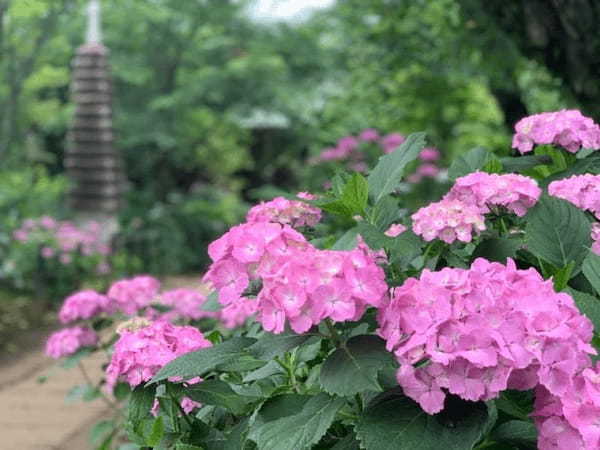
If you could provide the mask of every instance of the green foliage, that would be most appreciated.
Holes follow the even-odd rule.
[[[541,259],[550,263],[559,268],[566,267],[572,260],[578,267],[585,257],[591,244],[590,231],[590,224],[584,212],[580,210],[567,201],[553,197],[543,196],[539,201],[528,213],[526,217],[527,224],[525,230],[526,242],[528,250]]]
[[[536,448],[537,438],[537,431],[535,427],[531,422],[513,420],[504,423],[495,429],[492,435],[492,438],[497,441],[527,448]]]
[[[386,367],[394,367],[393,359],[385,347],[385,342],[380,338],[371,334],[351,337],[342,347],[335,350],[325,361],[321,369],[320,379],[321,385],[326,392],[341,396],[351,396],[366,391],[372,391],[379,392],[383,390],[378,380],[379,372]]]
[[[493,173],[498,172],[502,169],[502,165],[500,161],[493,153],[486,149],[481,147],[476,147],[468,152],[455,158],[450,167],[448,173],[449,178],[453,180],[473,172],[480,170]]]
[[[565,289],[573,298],[580,312],[589,318],[593,325],[595,332],[600,335],[600,299],[592,295],[569,288]]]
[[[455,412],[456,416],[440,414],[431,417],[423,412],[417,404],[395,391],[382,393],[372,401],[364,412],[356,429],[358,437],[363,447],[367,450],[409,450],[417,448],[425,450],[436,450],[440,448],[456,450],[471,450],[482,437],[482,431],[488,419],[488,415],[486,407],[480,403],[472,403],[462,402],[460,407]]]
[[[259,426],[251,433],[250,437],[261,450],[300,450],[307,449],[318,442],[331,425],[337,412],[344,403],[342,399],[331,397],[322,393],[307,400],[299,412],[267,422]]]
[[[403,176],[407,164],[416,159],[419,153],[425,145],[425,133],[413,133],[407,137],[403,144],[401,145],[393,152],[380,158],[378,163],[369,175],[368,179],[369,185],[369,193],[375,203],[379,202],[382,198],[394,191]]]

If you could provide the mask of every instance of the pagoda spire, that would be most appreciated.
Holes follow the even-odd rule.
[[[90,0],[87,9],[87,17],[86,40],[87,44],[102,44],[101,19],[101,9],[99,0]]]

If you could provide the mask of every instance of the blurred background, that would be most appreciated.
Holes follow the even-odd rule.
[[[508,155],[513,123],[530,113],[574,107],[599,120],[600,38],[595,29],[600,20],[600,4],[596,1],[362,0],[101,0],[101,36],[89,37],[91,2],[80,0],[0,0],[0,343],[6,351],[16,352],[18,330],[42,326],[46,312],[81,285],[102,287],[115,278],[138,273],[158,275],[200,274],[207,263],[206,245],[233,224],[240,223],[250,204],[284,193],[321,190],[350,149],[364,151],[372,159],[347,161],[354,170],[364,170],[382,151],[397,147],[399,135],[426,130],[430,146],[439,150],[426,169],[415,167],[412,191],[415,205],[435,196],[444,181],[443,167],[454,157],[478,145]],[[78,182],[98,175],[100,190],[84,194],[109,201],[103,210],[115,226],[109,240],[102,238],[103,223],[82,222],[77,201],[69,200]],[[110,106],[98,136],[89,138],[84,109],[89,105]],[[85,159],[86,142],[110,147],[110,156]],[[85,72],[98,56],[106,81],[85,84],[96,75]],[[85,90],[99,88],[100,101]]]

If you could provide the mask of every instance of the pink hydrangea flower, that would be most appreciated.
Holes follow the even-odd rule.
[[[293,227],[310,226],[316,225],[321,219],[321,210],[302,201],[293,200],[289,200],[282,197],[277,197],[268,202],[263,202],[251,208],[247,215],[246,219],[248,223],[261,222],[274,222],[282,224],[287,224]],[[305,198],[308,193],[302,193]]]
[[[206,311],[201,309],[206,300],[206,296],[197,290],[186,288],[178,288],[164,292],[160,296],[159,303],[171,307],[172,310],[162,315],[162,318],[170,321],[176,320],[180,318],[188,320],[198,320],[205,317],[217,317],[219,313]]]
[[[449,192],[444,198],[446,199],[459,200],[467,204],[479,207],[483,213],[489,212],[491,206],[501,206],[521,217],[525,215],[528,209],[536,204],[541,194],[541,190],[532,178],[516,174],[490,174],[483,172],[475,172],[458,178]]]
[[[534,145],[551,144],[561,146],[571,153],[575,153],[581,148],[600,149],[600,126],[590,118],[583,116],[579,110],[563,110],[555,112],[547,112],[526,117],[517,122],[511,146],[523,154],[532,151]]]
[[[49,338],[46,344],[45,353],[52,358],[57,359],[74,354],[81,348],[95,346],[98,341],[98,336],[91,328],[77,326],[79,327],[65,328],[52,334]]]
[[[402,233],[407,230],[407,227],[401,224],[392,224],[385,232],[384,234],[390,237],[396,237]]]
[[[581,209],[590,211],[598,218],[600,218],[600,175],[583,174],[585,175],[577,175],[564,179],[551,182],[548,187],[548,191],[550,195],[566,200],[570,202]]]
[[[432,178],[438,175],[440,171],[439,167],[438,167],[434,164],[428,163],[424,163],[426,164],[421,164],[417,169],[416,173],[421,176],[424,177],[428,177]]]
[[[367,128],[362,131],[359,135],[359,139],[366,142],[373,142],[378,141],[380,137],[378,132],[376,129],[372,128]]]
[[[299,334],[326,318],[338,321],[359,319],[368,305],[378,306],[387,290],[384,271],[376,264],[377,256],[362,244],[352,251],[333,251],[319,250],[307,243],[303,236],[288,227],[272,223],[249,223],[233,227],[228,233],[209,245],[209,254],[213,262],[205,277],[218,291],[220,303],[224,305],[221,316],[227,326],[237,326],[254,313],[265,329],[274,333],[282,332],[287,322]],[[263,286],[255,299],[245,293],[252,280],[260,280]]]
[[[379,309],[378,320],[380,327],[378,332],[386,341],[386,348],[393,353],[400,364],[397,379],[405,394],[417,401],[426,412],[433,414],[443,410],[445,397],[449,392],[469,401],[491,400],[505,389],[530,389],[536,386],[544,387],[536,405],[536,415],[541,418],[537,426],[544,430],[547,417],[558,417],[554,431],[542,431],[551,442],[572,439],[586,441],[586,446],[573,447],[594,449],[591,428],[597,424],[587,416],[575,419],[576,414],[600,405],[600,374],[590,369],[590,354],[596,354],[591,344],[594,326],[579,311],[570,295],[555,292],[551,280],[544,280],[535,269],[519,270],[510,258],[506,265],[479,258],[467,269],[446,268],[436,272],[424,270],[419,279],[410,278],[392,292],[391,299]],[[548,405],[542,396],[545,391],[560,400],[561,404]],[[422,361],[429,362],[416,369],[413,364]],[[571,405],[569,398],[577,404]]]
[[[160,282],[156,279],[150,276],[137,276],[133,278],[121,280],[112,284],[108,291],[107,295],[125,315],[135,315],[137,311],[145,307],[149,306],[151,302],[157,298],[160,287]]]
[[[141,321],[137,321],[123,327],[119,331],[120,336],[115,345],[113,354],[109,365],[106,370],[107,387],[112,388],[120,378],[133,387],[150,380],[161,368],[174,359],[184,354],[211,346],[210,341],[206,340],[199,330],[190,326],[175,326],[165,321],[159,321],[148,324]]]
[[[473,234],[477,234],[486,229],[485,224],[485,220],[479,208],[453,199],[443,199],[442,201],[430,204],[426,207],[419,209],[416,213],[411,216],[413,223],[412,228],[415,234],[422,236],[424,240],[429,241],[438,238],[449,244],[457,240],[464,242],[471,242]]]
[[[115,312],[115,305],[105,296],[100,294],[93,290],[85,290],[76,293],[66,298],[59,312],[59,318],[62,323],[66,323],[81,319],[89,319],[102,313],[111,314]]]
[[[384,153],[391,153],[399,146],[404,142],[406,138],[402,134],[396,133],[391,133],[386,135],[381,138],[380,142],[383,148]]]
[[[434,162],[439,160],[441,156],[439,150],[433,147],[427,147],[422,149],[418,156],[421,161],[428,162]]]

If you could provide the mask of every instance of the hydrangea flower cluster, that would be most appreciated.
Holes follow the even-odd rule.
[[[225,307],[220,313],[226,325],[231,327],[241,323],[252,314],[257,314],[257,319],[265,329],[274,333],[281,333],[287,320],[294,331],[302,333],[325,318],[330,318],[335,321],[356,320],[362,315],[367,305],[378,306],[387,290],[384,271],[375,263],[375,256],[362,245],[351,251],[333,251],[316,249],[305,240],[303,236],[287,226],[273,223],[243,224],[235,227],[209,246],[209,254],[213,262],[204,279],[210,281],[219,293],[219,300]],[[261,280],[262,288],[255,299],[243,295],[252,280]]]
[[[418,156],[421,163],[417,168],[416,171],[407,177],[407,182],[412,184],[421,182],[425,178],[434,178],[440,174],[440,169],[436,163],[441,157],[439,150],[433,147],[427,147],[422,149]]]
[[[471,242],[473,235],[486,229],[484,217],[479,207],[466,204],[458,200],[448,199],[444,199],[419,209],[416,213],[411,216],[413,223],[412,228],[415,234],[420,235],[426,242],[438,238],[449,244],[457,240],[464,242]]]
[[[199,330],[190,326],[175,326],[165,321],[151,322],[138,318],[125,323],[118,331],[120,336],[115,345],[111,360],[106,370],[106,377],[107,387],[112,388],[120,378],[133,387],[149,380],[164,366],[175,358],[187,353],[212,346],[211,342],[206,340]]]
[[[149,306],[151,302],[157,299],[160,288],[160,282],[156,279],[150,276],[141,275],[130,279],[120,280],[112,284],[108,291],[107,295],[116,305],[118,309],[127,315],[135,315],[141,309]]]
[[[77,327],[65,328],[50,335],[46,344],[45,353],[52,358],[57,359],[75,354],[80,348],[94,346],[98,343],[98,336],[91,328],[78,326]]]
[[[392,152],[405,141],[405,137],[401,134],[397,133],[392,133],[381,136],[378,131],[372,128],[368,128],[359,133],[358,136],[346,136],[339,139],[336,146],[326,148],[316,157],[310,160],[310,164],[332,161],[347,161],[350,169],[359,172],[365,172],[368,168],[365,162],[365,154],[361,146],[362,143],[370,143],[378,145],[381,151],[386,154]]]
[[[520,217],[524,216],[529,208],[536,204],[541,194],[541,190],[534,179],[519,174],[493,174],[477,171],[456,179],[455,184],[444,198],[461,201],[467,204],[477,206],[483,214],[489,212],[491,206],[502,206]]]
[[[248,223],[261,222],[273,222],[283,224],[287,224],[295,228],[305,226],[311,227],[317,224],[321,219],[321,210],[302,201],[294,200],[289,200],[283,197],[277,197],[272,200],[267,202],[263,202],[251,208],[247,215],[246,220]],[[312,194],[303,192],[298,194],[298,197],[307,200],[311,200],[315,198]]]
[[[548,187],[548,191],[550,195],[569,201],[580,209],[587,210],[593,213],[596,217],[600,219],[600,175],[583,174],[585,175],[577,175],[564,179],[553,181]]]
[[[469,401],[493,399],[504,389],[528,390],[540,385],[555,397],[585,398],[585,404],[600,401],[600,391],[589,392],[592,386],[597,389],[598,385],[582,382],[581,374],[598,383],[598,374],[591,371],[589,354],[597,353],[590,344],[593,334],[592,323],[579,312],[573,300],[568,294],[555,292],[551,281],[545,281],[535,269],[518,270],[511,259],[504,265],[479,258],[467,269],[446,268],[435,273],[425,269],[419,279],[411,278],[394,290],[390,302],[379,310],[379,333],[386,341],[387,350],[393,351],[401,366],[396,376],[406,395],[417,401],[426,412],[432,414],[442,410],[447,391]],[[569,393],[577,391],[581,397],[571,397]],[[538,408],[537,414],[544,417],[543,408]],[[417,367],[412,365],[424,361],[428,362]]]
[[[167,291],[161,293],[157,303],[170,307],[171,310],[161,315],[161,319],[173,322],[180,318],[192,320],[198,320],[206,317],[217,318],[219,313],[202,310],[202,306],[207,300],[206,296],[198,290],[187,288],[179,288]]]
[[[590,118],[583,116],[579,110],[563,110],[555,112],[547,112],[526,117],[515,124],[515,132],[512,142],[512,147],[517,149],[521,153],[526,153],[532,151],[534,145],[551,144],[561,146],[571,153],[575,153],[581,148],[600,149],[600,126]]]
[[[43,216],[38,219],[26,219],[19,228],[13,232],[13,238],[17,241],[23,243],[32,243],[37,245],[41,248],[40,252],[42,257],[46,259],[56,258],[61,263],[65,265],[70,264],[77,255],[99,257],[97,268],[98,273],[107,273],[110,269],[106,261],[106,257],[110,252],[110,247],[102,240],[101,224],[93,221],[82,225],[76,225],[69,221],[58,221],[49,216]]]
[[[108,297],[93,290],[84,290],[71,295],[66,298],[59,312],[59,320],[64,324],[78,320],[83,320],[90,319],[102,313],[111,314],[115,312],[115,305]]]

